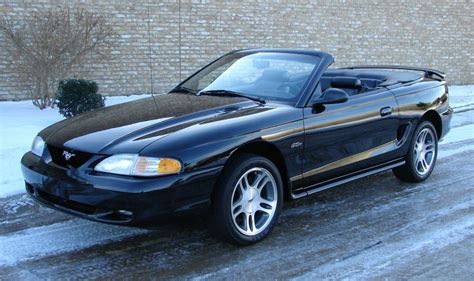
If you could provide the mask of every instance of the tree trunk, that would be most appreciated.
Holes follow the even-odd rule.
[[[37,81],[36,85],[37,91],[37,95],[34,100],[33,103],[37,107],[42,110],[48,107],[53,107],[54,103],[49,94],[48,87],[48,83],[47,78],[38,78]]]

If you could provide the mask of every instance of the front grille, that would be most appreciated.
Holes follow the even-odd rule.
[[[54,163],[60,166],[70,168],[70,167],[77,168],[85,163],[93,156],[92,154],[70,149],[55,147],[57,146],[47,145],[48,150]],[[66,157],[69,155],[71,157]]]

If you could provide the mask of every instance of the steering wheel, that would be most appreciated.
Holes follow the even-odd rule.
[[[277,87],[278,92],[279,91],[282,91],[287,94],[289,94],[293,96],[296,96],[298,92],[299,94],[300,88],[287,82],[285,82]]]

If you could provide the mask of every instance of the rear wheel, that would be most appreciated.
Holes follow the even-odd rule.
[[[244,154],[232,160],[226,167],[220,180],[213,198],[211,214],[211,227],[218,236],[226,240],[235,244],[246,245],[258,242],[264,238],[269,234],[276,223],[281,212],[282,200],[282,183],[280,174],[276,166],[269,160],[258,155]]]
[[[401,180],[409,182],[421,182],[427,179],[433,171],[437,157],[438,141],[436,130],[430,121],[423,121],[417,128],[410,144],[410,148],[405,158],[406,163],[402,166],[393,169],[393,173]]]

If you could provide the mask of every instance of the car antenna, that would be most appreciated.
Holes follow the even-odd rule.
[[[153,80],[153,59],[152,55],[153,51],[152,52],[151,32],[151,23],[150,8],[148,5],[147,10],[147,14],[148,18],[147,25],[147,29],[149,48],[149,57],[150,77],[150,89],[151,95],[153,99],[155,105],[158,110],[158,106],[154,95]]]

